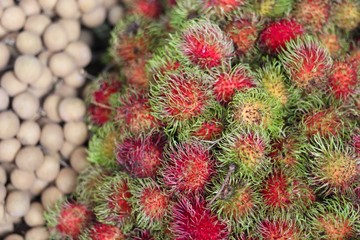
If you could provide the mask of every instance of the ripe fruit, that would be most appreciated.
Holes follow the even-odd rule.
[[[359,25],[360,21],[360,14],[358,10],[359,8],[359,2],[351,0],[345,0],[343,1],[334,3],[334,5],[332,8],[331,16],[333,20],[338,27],[343,29],[346,31],[350,31],[354,29]]]
[[[125,240],[126,238],[122,231],[118,228],[115,226],[99,223],[95,223],[94,225],[90,227],[87,231],[81,234],[79,238],[81,240],[107,240],[111,239],[116,240]]]

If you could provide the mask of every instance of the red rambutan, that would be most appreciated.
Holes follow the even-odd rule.
[[[183,193],[187,194],[192,193],[196,193],[202,191],[207,183],[209,182],[214,171],[214,161],[212,156],[207,147],[198,142],[190,142],[186,143],[182,143],[177,145],[176,149],[172,148],[169,148],[167,154],[167,161],[163,170],[164,182],[174,190],[179,193]]]
[[[331,93],[338,99],[342,99],[345,100],[353,93],[354,93],[356,85],[358,84],[358,79],[357,72],[354,66],[348,62],[346,61],[335,61],[332,67],[331,73],[328,79],[328,81]]]
[[[153,135],[134,137],[128,137],[121,141],[117,145],[116,154],[117,162],[124,167],[129,174],[138,178],[153,177],[155,176],[160,165],[163,157],[163,149],[165,141],[163,136],[159,134],[153,134]]]
[[[123,36],[121,40],[119,40],[117,46],[116,44],[116,48],[117,56],[126,62],[129,61],[133,61],[133,60],[145,58],[149,52],[149,43],[144,38],[140,37],[139,38],[133,37],[127,37]]]
[[[224,127],[223,123],[218,119],[214,118],[209,121],[204,122],[203,124],[192,133],[192,137],[193,136],[200,139],[209,141],[214,140],[220,137],[223,131]]]
[[[317,134],[319,134],[324,137],[329,136],[333,136],[337,135],[341,133],[342,124],[340,116],[334,109],[324,109],[322,110],[316,110],[312,112],[305,115],[303,119],[304,126],[305,128],[305,132],[307,133],[308,137],[311,137]]]
[[[316,41],[308,37],[302,39],[298,39],[295,41],[290,41],[286,46],[286,50],[280,54],[280,59],[291,80],[298,88],[309,91],[320,90],[324,90],[328,73],[331,68],[332,64],[332,60],[328,51],[323,47]]]
[[[132,196],[132,195],[129,189],[129,182],[128,178],[126,174],[121,172],[116,175],[104,178],[102,185],[98,187],[98,191],[95,196],[95,202],[96,204],[94,210],[97,220],[103,223],[114,225],[115,224],[124,224],[128,220],[131,215],[132,207],[130,200],[129,200]]]
[[[302,23],[305,28],[307,28],[312,31],[316,32],[320,32],[325,24],[329,21],[328,20],[330,13],[330,5],[327,0],[304,0],[300,1],[297,1],[296,7],[294,8],[295,10],[293,13],[294,18],[301,23]]]
[[[294,20],[283,19],[281,20],[269,23],[265,28],[260,34],[259,39],[259,43],[260,47],[264,49],[267,52],[274,54],[278,53],[285,47],[286,43],[304,34],[304,30],[303,26]]]
[[[355,134],[354,136],[353,134],[351,141],[351,145],[352,145],[354,149],[356,154],[360,157],[360,134]]]
[[[242,19],[235,21],[231,22],[225,27],[225,31],[233,41],[235,45],[236,52],[240,55],[247,55],[253,48],[254,50],[255,43],[258,37],[258,31],[257,26],[255,22],[247,19]]]
[[[214,10],[215,14],[218,15],[222,15],[230,12],[236,9],[238,9],[245,4],[246,1],[242,0],[202,0],[204,6],[202,7],[206,10],[205,11],[209,9]]]
[[[213,85],[213,93],[217,101],[221,103],[225,103],[225,104],[230,102],[237,91],[239,92],[244,91],[249,88],[255,87],[254,79],[248,67],[241,65],[237,65],[236,67],[232,68],[230,73],[226,72],[220,73],[215,77],[215,81]]]
[[[89,210],[87,206],[76,202],[61,201],[56,204],[55,209],[45,215],[49,227],[54,229],[59,235],[60,233],[61,238],[65,238],[78,239],[80,235],[85,229],[89,224],[93,217],[93,213]]]
[[[270,220],[266,219],[261,222],[259,228],[263,240],[289,240],[287,239],[296,240],[302,240],[301,231],[300,231],[298,226],[291,220],[284,219],[282,220]]]
[[[95,223],[93,226],[80,236],[80,240],[124,240],[127,238],[126,237],[120,229],[112,225],[110,225],[99,223]]]
[[[127,94],[121,97],[120,96],[119,106],[116,111],[115,120],[122,123],[121,127],[122,127],[128,132],[133,134],[137,134],[148,131],[158,128],[160,124],[158,120],[153,117],[148,97],[148,93],[146,89],[135,90],[129,89]]]
[[[127,62],[127,65],[123,67],[124,74],[128,83],[133,86],[141,87],[146,86],[147,86],[149,80],[147,70],[146,68],[147,60],[143,59],[138,59],[131,61]]]
[[[197,239],[198,240],[218,240],[227,239],[229,233],[227,227],[225,223],[220,221],[217,216],[213,215],[209,209],[207,209],[205,200],[200,199],[195,197],[190,199],[186,198],[181,199],[173,208],[173,217],[171,229],[175,236],[177,240]]]
[[[159,0],[127,0],[125,1],[129,2],[130,7],[130,11],[134,13],[132,14],[139,14],[149,18],[157,18],[160,16],[162,9],[162,8],[161,4]]]
[[[228,59],[233,53],[233,46],[232,42],[224,33],[219,27],[219,26],[208,21],[203,20],[201,21],[191,21],[180,37],[180,48],[182,52],[190,61],[192,63],[202,68],[212,68],[220,65],[223,61]]]

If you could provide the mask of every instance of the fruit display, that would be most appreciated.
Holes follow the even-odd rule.
[[[234,239],[238,240],[313,239],[360,239],[360,136],[359,65],[360,23],[359,2],[351,0],[334,1],[306,0],[245,1],[241,0],[194,0],[172,1],[146,0],[124,0],[125,14],[112,31],[107,61],[110,67],[86,89],[87,117],[91,133],[88,151],[89,166],[80,174],[75,192],[70,196],[59,201],[45,216],[51,236],[55,239],[186,239],[201,240]]]

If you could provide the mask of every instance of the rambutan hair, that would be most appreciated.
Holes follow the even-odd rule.
[[[161,124],[153,115],[151,107],[147,89],[137,89],[129,88],[127,94],[122,95],[119,99],[115,117],[115,123],[119,125],[120,129],[121,127],[125,133],[133,134],[136,135],[142,133],[146,133],[159,128]]]
[[[313,91],[324,91],[326,86],[326,80],[332,65],[332,60],[329,53],[318,41],[306,36],[306,37],[297,39],[286,44],[286,48],[279,56],[280,59],[292,83],[297,87],[308,92]]]
[[[292,13],[293,17],[298,21],[303,24],[305,28],[310,30],[313,32],[320,32],[329,20],[330,12],[330,5],[328,0],[302,0],[300,1],[296,1],[296,4]]]
[[[117,142],[116,147],[116,155],[117,163],[124,167],[128,174],[137,178],[155,177],[163,159],[163,150],[166,140],[162,133],[154,133],[145,135],[141,135],[134,137],[129,136],[122,139]]]
[[[89,225],[93,218],[93,214],[89,208],[85,205],[72,200],[60,199],[54,206],[45,213],[45,218],[51,234],[54,238],[58,239],[65,239],[69,238],[74,239],[78,239],[80,235],[86,228]]]
[[[220,17],[225,16],[229,18],[233,16],[236,16],[240,13],[238,13],[243,7],[246,3],[248,1],[242,0],[202,0],[202,5],[203,11],[211,16],[214,15],[218,17]]]
[[[354,93],[356,88],[359,83],[359,78],[357,72],[356,67],[347,61],[335,61],[332,68],[330,75],[328,79],[328,83],[330,88],[330,91],[337,99],[346,100]]]
[[[320,194],[326,196],[335,193],[345,194],[350,193],[354,190],[356,185],[360,178],[360,171],[359,162],[352,147],[343,143],[338,137],[330,137],[325,139],[318,135],[315,135],[305,147],[307,151],[307,155],[312,154],[307,157],[308,165],[310,169],[309,178],[312,184]]]
[[[102,181],[102,184],[97,187],[97,192],[95,195],[95,204],[94,211],[96,218],[99,222],[107,224],[120,226],[122,230],[127,231],[131,226],[131,219],[132,205],[130,201],[132,195],[129,189],[129,183],[131,180],[128,175],[122,172],[116,172],[115,175],[105,177]]]
[[[323,203],[316,203],[314,207],[310,209],[308,214],[310,218],[310,232],[312,239],[355,239],[359,236],[360,232],[360,219],[359,210],[347,199],[343,197],[333,197],[331,198],[325,199]]]
[[[350,31],[354,29],[359,26],[360,20],[360,12],[358,11],[360,7],[360,3],[358,1],[354,0],[345,0],[338,2],[334,2],[334,3],[331,9],[331,18],[338,27],[346,31]]]
[[[266,240],[289,239],[299,240],[303,239],[307,239],[307,235],[300,225],[299,221],[297,221],[288,216],[280,218],[273,216],[275,217],[270,217],[262,220],[259,224],[257,228],[262,237],[262,239]]]
[[[92,226],[87,229],[80,235],[79,240],[107,240],[111,239],[118,240],[125,240],[126,238],[125,234],[122,231],[122,230],[115,226],[96,222]]]
[[[199,193],[203,191],[205,187],[211,180],[212,175],[215,173],[215,163],[212,155],[207,146],[203,143],[192,141],[179,143],[174,147],[170,145],[166,151],[166,161],[162,172],[164,184],[177,194],[182,194]]]
[[[269,166],[270,160],[267,156],[269,149],[269,137],[265,133],[258,131],[244,131],[240,129],[234,128],[228,129],[219,145],[221,151],[217,155],[217,159],[222,163],[226,165],[231,164],[236,164],[237,168],[236,173],[243,177],[253,179],[257,179],[262,177],[266,173]]]
[[[278,136],[282,132],[284,111],[281,103],[266,93],[263,89],[257,88],[252,88],[244,92],[236,93],[232,101],[229,105],[227,119],[231,126],[238,127],[245,130],[253,130],[266,132],[273,136]]]
[[[124,0],[125,3],[131,14],[144,16],[144,17],[152,19],[160,18],[159,17],[162,11],[162,5],[160,0]]]
[[[190,64],[193,64],[203,69],[210,69],[214,67],[220,66],[222,62],[228,60],[234,54],[234,50],[232,42],[225,33],[221,30],[219,26],[213,23],[208,20],[193,20],[188,23],[184,28],[179,37],[178,43],[178,47],[183,55],[188,60]]]
[[[280,52],[285,46],[288,42],[297,38],[304,34],[304,27],[296,21],[292,19],[281,19],[281,20],[270,22],[264,29],[260,34],[259,39],[259,44],[260,48],[267,52],[271,54],[276,54]]]
[[[244,64],[239,64],[233,67],[230,66],[230,64],[227,64],[220,69],[213,71],[212,75],[213,79],[212,91],[217,101],[223,104],[229,103],[232,99],[236,92],[242,92],[248,89],[256,86],[254,77],[251,71],[249,66]]]
[[[263,0],[259,1],[256,1],[256,5],[255,6],[257,14],[262,17],[280,17],[291,10],[293,2],[293,0]]]
[[[133,208],[133,213],[136,217],[136,225],[141,228],[145,229],[158,230],[163,230],[163,228],[166,228],[169,220],[170,209],[172,204],[172,197],[170,193],[160,187],[157,182],[152,179],[135,179],[131,184],[130,189],[132,196],[130,200],[132,204]]]
[[[227,225],[223,222],[207,208],[205,200],[198,197],[192,197],[188,198],[182,198],[174,205],[173,210],[171,225],[171,230],[175,236],[177,240],[195,239],[200,240],[212,240],[227,239],[229,232]]]

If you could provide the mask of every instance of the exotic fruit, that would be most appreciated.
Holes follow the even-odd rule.
[[[65,211],[54,211],[55,221],[48,221],[52,235],[82,240],[108,240],[112,239],[155,240],[340,240],[360,239],[359,212],[360,181],[359,74],[360,51],[358,2],[354,0],[252,0],[123,0],[123,18],[112,31],[109,52],[103,59],[108,67],[90,88],[88,117],[90,136],[87,157],[90,163],[86,170],[80,173],[75,193],[69,198],[75,200],[81,214],[73,213],[64,206]],[[9,88],[6,76],[0,76],[0,162],[15,161],[16,168],[22,168],[21,153],[14,153],[14,159],[5,159],[16,146],[4,147],[8,141],[21,141],[21,134],[7,135],[1,121],[2,88]],[[61,157],[72,150],[71,135],[78,131],[68,132],[64,126],[64,145],[59,150]],[[20,118],[20,127],[30,119]],[[57,176],[54,188],[61,187]],[[75,155],[69,164],[78,163]],[[18,93],[14,92],[8,96],[15,99]],[[34,191],[38,183],[26,191]],[[32,169],[37,177],[41,171]],[[11,173],[10,182],[16,184]],[[45,122],[48,116],[40,116]]]

